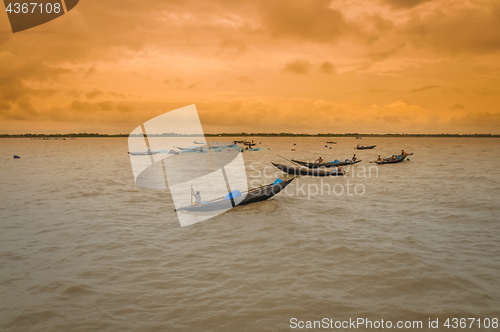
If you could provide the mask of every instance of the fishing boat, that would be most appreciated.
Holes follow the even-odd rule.
[[[229,145],[224,145],[208,147],[196,147],[198,146],[191,147],[181,148],[183,147],[174,146],[178,149],[182,151],[192,150],[193,151],[213,150],[219,149],[230,148],[235,148],[238,146],[235,144],[231,144]]]
[[[206,142],[200,142],[194,141],[194,144],[206,144]]]
[[[358,150],[372,149],[376,147],[376,145],[370,146],[359,146],[359,145],[355,148]]]
[[[326,167],[328,168],[341,166],[352,165],[361,162],[362,160],[351,161],[337,162],[319,163],[305,162],[296,160],[292,160],[292,162],[302,165],[309,168],[313,168]]]
[[[336,144],[336,142],[330,141],[325,143],[329,144]]]
[[[234,206],[241,206],[269,199],[283,190],[296,178],[292,177],[285,180],[280,180],[268,185],[251,189],[245,193],[239,193],[239,196],[235,197],[229,194],[222,198],[214,200],[208,202],[204,202],[200,205],[191,205],[179,208],[175,211],[203,212],[207,212],[221,210],[230,208]]]
[[[128,152],[129,155],[137,156],[150,155],[154,155],[159,153],[161,152],[155,151],[142,151],[140,152]]]
[[[391,164],[403,162],[407,157],[413,155],[413,153],[409,153],[411,154],[406,154],[405,156],[399,155],[395,156],[395,160],[392,160],[391,162],[390,158],[382,159],[382,161],[374,161],[375,163],[380,164]]]
[[[136,156],[140,156],[160,154],[165,154],[163,153],[172,154],[178,154],[178,152],[174,150],[159,150],[155,151],[146,151],[132,152],[128,152],[129,155]]]
[[[244,141],[233,141],[234,144],[240,143],[244,143]]]
[[[317,168],[313,169],[302,166],[289,166],[275,163],[271,162],[273,166],[277,168],[286,173],[297,176],[297,175],[314,176],[342,176],[346,174],[341,172],[340,173],[335,170],[325,170]]]

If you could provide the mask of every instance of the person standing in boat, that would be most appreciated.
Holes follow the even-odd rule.
[[[407,154],[404,149],[403,151],[402,149],[401,156],[404,157],[407,155]]]
[[[323,163],[323,159],[320,157],[314,162],[317,163]]]
[[[200,206],[202,201],[201,200],[201,196],[200,191],[196,191],[196,194],[192,188],[192,190],[191,194],[194,196],[195,200],[195,203],[194,201],[193,205],[198,206]]]
[[[352,158],[352,163],[355,163],[357,159],[355,153]]]
[[[382,162],[381,156],[379,155],[377,159],[377,162]]]

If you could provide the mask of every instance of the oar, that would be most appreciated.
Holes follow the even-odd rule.
[[[284,159],[297,165],[303,167],[303,165],[301,165],[291,160],[278,155],[277,156]]]

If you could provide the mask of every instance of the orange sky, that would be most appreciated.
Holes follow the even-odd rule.
[[[195,103],[206,132],[274,132],[449,133],[500,133],[500,2],[496,0],[453,1],[445,0],[266,0],[241,1],[231,0],[115,0],[97,1],[81,0],[78,6],[66,15],[41,26],[12,34],[5,11],[0,12],[0,133],[56,133],[77,132],[128,133],[143,122],[161,113]]]

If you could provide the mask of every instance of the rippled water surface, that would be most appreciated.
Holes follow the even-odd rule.
[[[137,188],[132,175],[126,139],[87,139],[48,141],[21,139],[0,139],[0,331],[290,331],[290,318],[301,320],[319,320],[326,317],[336,320],[362,317],[374,320],[413,320],[444,319],[451,317],[500,318],[500,141],[496,139],[444,138],[333,138],[339,143],[328,149],[323,138],[264,138],[253,138],[269,151],[244,153],[249,183],[255,185],[272,182],[278,173],[269,166],[271,161],[288,163],[280,157],[313,160],[320,156],[327,160],[351,158],[354,152],[363,161],[344,178],[298,178],[287,191],[267,201],[236,208],[212,219],[187,227],[180,228],[169,192]],[[402,148],[415,153],[408,162],[368,169],[379,154],[383,157],[400,152]],[[374,150],[355,151],[356,144],[378,144]],[[314,188],[323,188],[323,194],[313,195]],[[337,194],[326,191],[336,185]]]

